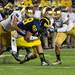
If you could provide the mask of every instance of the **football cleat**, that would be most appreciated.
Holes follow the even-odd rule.
[[[48,66],[49,64],[50,63],[46,61],[42,61],[44,62],[41,62],[41,66]]]
[[[56,65],[62,64],[62,62],[58,60],[59,61],[57,61],[54,63],[51,64]]]
[[[29,57],[30,55],[31,54],[25,56],[24,60],[19,63],[22,64],[29,61],[31,59]]]

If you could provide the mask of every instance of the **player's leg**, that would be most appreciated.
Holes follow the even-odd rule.
[[[4,31],[2,25],[0,23],[0,36]]]
[[[46,60],[44,54],[43,48],[42,47],[41,42],[39,38],[38,39],[36,38],[37,39],[34,38],[33,42],[32,40],[32,46],[35,47],[36,47],[37,52],[40,58],[41,64],[42,66],[49,65],[49,64]],[[35,36],[34,35],[34,37],[35,37]]]
[[[26,48],[26,53],[27,53],[25,57],[25,60],[28,61],[32,59],[38,58],[37,57],[37,51],[35,47],[31,47],[33,48],[28,49],[30,48]],[[30,53],[29,51],[30,49]]]
[[[3,46],[2,48],[2,35],[3,29],[0,23],[0,54],[4,53],[2,51]]]
[[[42,65],[47,65],[48,65],[48,64],[45,59],[43,50],[41,45],[41,41],[40,40],[36,38],[37,39],[34,38],[29,41],[31,42],[27,42],[27,41],[23,39],[17,40],[17,45],[21,46],[19,45],[23,46],[28,47],[36,47],[36,49],[39,55]],[[28,58],[32,59],[33,55],[32,55]],[[20,62],[22,63],[26,62],[24,61]],[[23,42],[21,43],[22,40]],[[24,42],[24,44],[22,43]],[[19,42],[19,41],[20,41],[21,42]],[[35,53],[35,55],[36,55],[36,54]],[[43,64],[43,63],[44,63],[45,64]]]
[[[10,33],[6,32],[1,28],[0,29],[0,54],[1,54],[6,51],[7,46],[8,48],[9,42],[10,41],[7,41],[11,39],[9,37]]]
[[[60,64],[61,64],[60,52],[60,48],[62,44],[65,40],[67,38],[67,34],[65,33],[57,33],[55,41],[55,50],[56,58],[56,62],[52,64],[55,64],[53,65]]]
[[[17,38],[11,37],[11,53],[17,61],[20,61],[18,58],[17,50],[16,39]]]
[[[24,58],[20,63],[21,64],[22,64],[31,60],[37,58],[37,55],[36,48],[25,48],[26,52],[26,54]]]
[[[36,47],[38,53],[40,58],[41,64],[42,66],[46,66],[50,64],[49,63],[45,58],[43,49],[41,45],[40,43],[40,45]]]
[[[31,60],[31,59],[35,59],[37,56],[36,56],[36,53],[35,54],[32,51],[35,51],[34,48],[32,48],[32,46],[36,46],[33,43],[37,42],[38,43],[37,40],[33,42],[32,40],[31,42],[28,42],[24,39],[24,37],[20,37],[16,39],[17,45],[18,46],[18,50],[19,50],[19,47],[23,47],[23,49],[26,51],[26,54],[23,60],[20,62],[20,64],[24,63],[25,62],[29,61],[29,60]],[[37,44],[36,45],[37,45]]]
[[[3,52],[3,48],[2,41],[2,37],[0,35],[0,56]]]

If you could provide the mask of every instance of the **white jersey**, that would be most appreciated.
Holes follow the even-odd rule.
[[[39,18],[40,20],[41,16],[41,11],[39,10],[35,10],[34,16],[35,18]]]
[[[68,11],[67,16],[69,16],[69,21],[67,31],[69,31],[74,27],[75,23],[75,13],[71,12],[70,14]]]
[[[54,25],[53,23],[54,28],[61,28],[63,26],[63,22],[62,18],[57,19],[59,20],[54,19]]]
[[[0,22],[4,29],[7,31],[10,29],[12,21],[13,21],[14,15],[19,21],[23,21],[22,20],[21,12],[19,11],[13,11],[13,12],[7,19]]]
[[[0,16],[0,21],[4,20],[3,19],[1,13]]]
[[[62,27],[57,29],[57,32],[67,32],[71,30],[74,26],[75,20],[75,14],[73,13],[63,13],[62,16],[63,26]]]

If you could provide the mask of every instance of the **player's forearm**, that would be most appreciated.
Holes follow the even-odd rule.
[[[65,23],[62,28],[58,28],[57,31],[58,32],[66,32],[67,30],[67,25]]]

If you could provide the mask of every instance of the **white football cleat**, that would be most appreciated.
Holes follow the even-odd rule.
[[[41,66],[48,66],[49,64],[49,62],[43,61],[42,63],[41,61]]]

